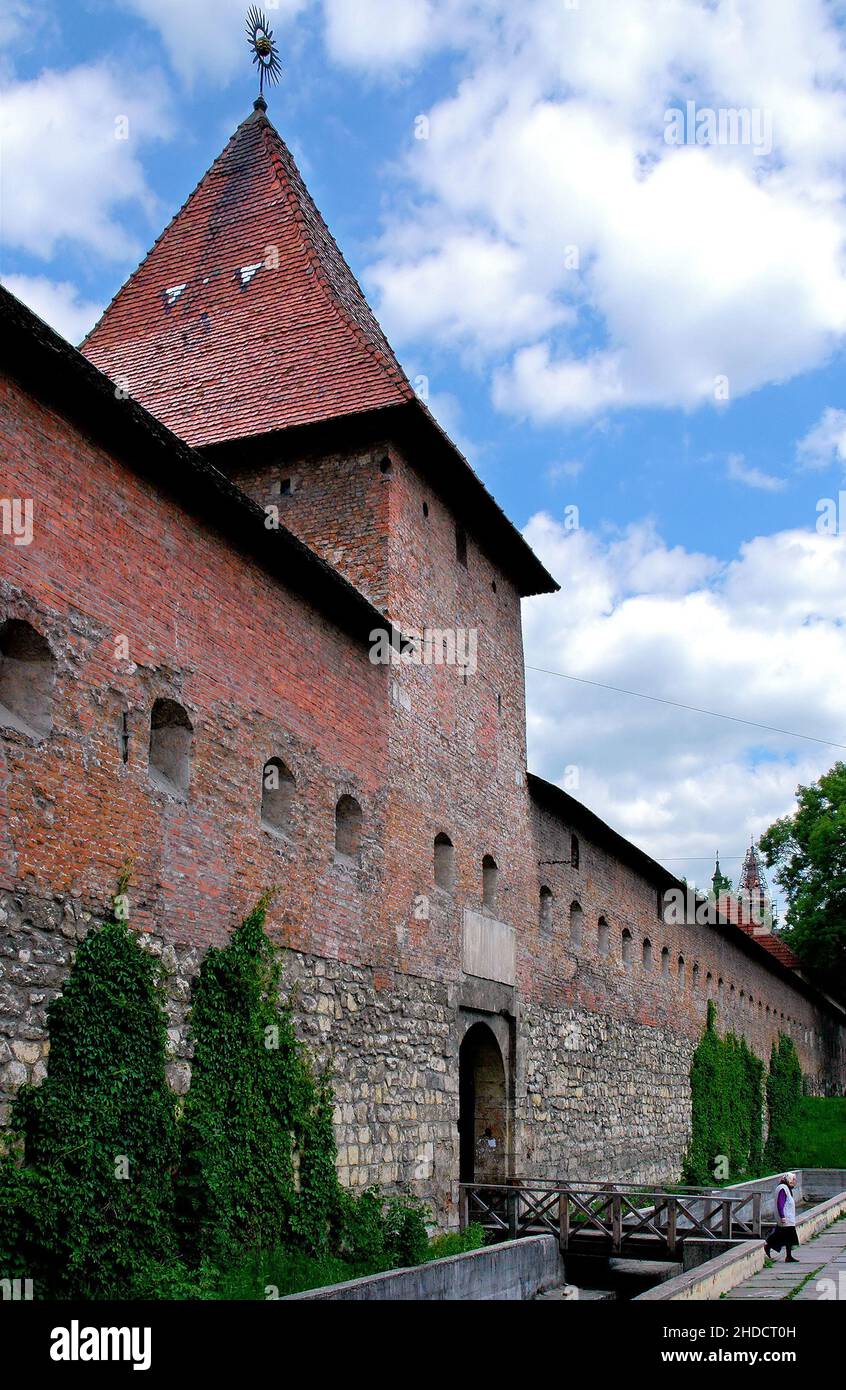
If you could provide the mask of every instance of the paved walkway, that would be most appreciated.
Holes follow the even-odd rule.
[[[774,1253],[771,1265],[742,1282],[723,1296],[727,1300],[785,1300],[792,1294],[797,1301],[817,1301],[824,1296],[830,1299],[839,1295],[841,1300],[846,1296],[846,1221],[840,1219],[794,1250],[797,1264],[785,1264],[783,1253]],[[824,1279],[832,1281],[831,1285],[821,1288],[817,1285]]]

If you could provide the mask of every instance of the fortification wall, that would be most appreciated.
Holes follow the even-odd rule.
[[[61,988],[76,942],[104,912],[126,858],[133,858],[132,923],[168,965],[173,1086],[184,1092],[191,1078],[185,1026],[192,982],[207,945],[221,942],[266,886],[278,887],[268,928],[287,953],[288,977],[299,979],[298,1025],[320,1057],[335,1053],[339,1171],[348,1184],[412,1182],[447,1224],[457,1219],[459,1051],[469,1025],[486,1021],[503,1049],[507,1071],[510,1165],[523,1174],[655,1178],[676,1177],[688,1134],[688,1062],[705,1020],[707,992],[720,997],[720,1025],[744,1034],[763,1058],[782,1029],[794,1037],[804,1069],[818,1089],[844,1088],[843,1041],[821,1007],[770,966],[749,942],[702,927],[670,927],[657,913],[655,886],[582,835],[578,867],[570,861],[572,827],[533,807],[526,785],[521,643],[517,594],[469,535],[467,567],[457,559],[454,521],[398,456],[376,482],[400,542],[386,551],[394,614],[408,627],[451,622],[479,628],[479,672],[373,666],[365,643],[355,643],[244,553],[101,450],[90,438],[9,384],[2,398],[3,449],[14,462],[14,493],[34,501],[33,544],[0,549],[0,618],[25,621],[49,643],[55,665],[49,733],[36,734],[3,721],[0,743],[0,1123],[20,1083],[42,1080],[47,1065],[46,1004]],[[179,700],[193,723],[190,784],[184,795],[156,784],[149,767],[151,707],[161,697]],[[288,831],[279,835],[261,823],[262,767],[273,756],[282,758],[296,779]],[[354,796],[362,807],[362,841],[356,863],[335,853],[334,810],[340,796]],[[494,982],[473,976],[465,948],[468,922],[514,949],[492,952],[501,972]],[[440,831],[454,840],[454,879],[448,890],[434,885],[433,842]],[[495,857],[499,879],[493,901],[484,900],[482,855]],[[573,939],[571,904],[581,907],[581,939]]]

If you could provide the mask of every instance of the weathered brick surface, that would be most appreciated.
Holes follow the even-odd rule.
[[[724,934],[707,925],[673,925],[658,915],[656,888],[601,849],[582,840],[579,870],[569,865],[545,865],[543,872],[555,895],[551,939],[536,931],[534,971],[537,992],[548,1006],[585,1008],[651,1028],[663,1029],[695,1041],[704,1027],[708,994],[717,1001],[719,1025],[745,1037],[758,1055],[767,1060],[779,1030],[793,1036],[804,1071],[820,1091],[843,1086],[843,1037],[831,1023],[830,1015],[769,969],[765,951],[755,960],[743,949],[748,938],[737,928]],[[536,817],[540,860],[568,859],[570,831],[543,810]],[[576,901],[583,911],[583,945],[573,951],[570,935],[570,906]],[[609,922],[610,951],[606,957],[599,951],[597,923],[601,915]],[[631,964],[623,964],[622,931],[632,932]],[[652,969],[643,968],[643,943],[651,943]],[[684,960],[684,981],[679,979],[679,959]],[[832,1063],[831,1049],[837,1049],[837,1061]]]
[[[414,1181],[446,1222],[455,1220],[458,1172],[459,1046],[471,1023],[488,1020],[505,1053],[509,1116],[506,1143],[520,1173],[643,1179],[677,1177],[689,1123],[688,1061],[704,1024],[707,974],[722,997],[720,1023],[744,1035],[764,1059],[779,1029],[789,1030],[816,1089],[843,1089],[843,1041],[820,1006],[780,977],[754,946],[706,927],[670,928],[657,914],[655,885],[582,835],[580,868],[569,865],[570,827],[534,805],[527,786],[522,642],[517,591],[469,527],[467,568],[457,562],[453,515],[396,448],[378,446],[350,458],[337,453],[273,469],[246,456],[237,480],[260,501],[278,500],[281,518],[403,626],[476,629],[479,668],[373,665],[369,653],[222,535],[190,515],[70,425],[8,383],[2,393],[2,443],[15,495],[35,499],[35,537],[31,547],[0,543],[0,617],[24,618],[46,637],[57,660],[52,733],[40,739],[6,728],[0,731],[0,1086],[6,1102],[23,1079],[42,1077],[47,1056],[44,1008],[63,980],[75,941],[102,913],[126,857],[133,856],[132,920],[168,966],[173,1085],[184,1092],[190,1077],[184,1024],[201,952],[226,934],[268,884],[277,887],[269,928],[286,951],[288,977],[299,980],[298,1027],[321,1056],[335,1054],[340,1174],[346,1183]],[[151,705],[156,697],[180,700],[195,726],[191,783],[184,799],[152,785],[147,762]],[[466,908],[497,919],[516,933],[516,987],[480,982],[462,972],[462,914]],[[260,825],[261,768],[270,756],[281,757],[296,776],[291,835],[283,839]],[[365,813],[361,867],[334,862],[334,806],[344,793],[357,797]],[[453,891],[433,886],[433,843],[442,832],[456,847]],[[489,853],[500,868],[496,907],[482,900],[482,857]],[[576,949],[570,935],[570,904],[583,908],[583,942]],[[540,921],[540,885],[554,893],[550,921]],[[598,916],[609,922],[609,955],[598,952]],[[121,761],[122,713],[128,715],[129,759]],[[632,932],[632,961],[622,963],[622,930]],[[281,476],[295,478],[291,499],[277,497]],[[643,938],[652,942],[652,970],[642,968]]]
[[[34,499],[35,537],[29,548],[2,544],[3,615],[26,619],[47,638],[57,659],[53,733],[42,741],[8,730],[0,746],[0,788],[8,820],[3,867],[6,884],[45,896],[57,890],[84,902],[103,904],[128,853],[134,857],[134,915],[137,926],[188,936],[199,945],[222,939],[233,918],[269,884],[279,888],[273,923],[287,944],[303,940],[333,955],[356,954],[378,916],[377,884],[382,876],[388,710],[386,672],[368,662],[366,648],[344,636],[250,560],[11,387],[5,398],[3,450],[13,463],[16,494]],[[191,786],[184,800],[154,787],[148,773],[150,710],[156,697],[172,697],[184,704],[195,727]],[[261,828],[261,767],[274,754],[289,766],[297,781],[291,839],[283,840]],[[343,793],[355,794],[366,814],[362,867],[357,873],[334,863],[334,806]],[[128,712],[129,763],[120,760],[120,712]]]
[[[366,449],[281,459],[269,464],[242,464],[228,470],[234,481],[261,506],[278,509],[278,520],[349,579],[382,611],[388,598],[387,561],[388,510],[391,478],[380,470],[382,461],[390,457],[387,444]],[[281,493],[282,483],[289,484],[290,492]]]

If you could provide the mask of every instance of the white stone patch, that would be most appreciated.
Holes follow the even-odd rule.
[[[186,288],[186,282],[172,287],[166,288],[164,292],[167,302],[168,307],[172,307],[180,297]]]
[[[434,1169],[434,1143],[426,1142],[418,1156],[413,1172],[413,1180],[422,1181],[432,1178]]]
[[[407,711],[411,711],[411,693],[407,690],[396,681],[391,681],[391,700],[394,705]]]
[[[263,261],[254,264],[241,267],[239,273],[242,287],[247,286],[251,281],[255,275],[263,266]]]

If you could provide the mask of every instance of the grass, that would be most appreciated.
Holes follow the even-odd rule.
[[[250,1252],[236,1267],[222,1275],[213,1296],[220,1300],[251,1301],[285,1297],[287,1295],[380,1272],[382,1268],[377,1264],[355,1263],[331,1256],[316,1257],[294,1250],[280,1248],[275,1250]]]
[[[810,1168],[846,1168],[846,1097],[801,1097],[797,1116],[787,1135],[788,1158],[782,1167],[791,1169]],[[760,1172],[745,1172],[712,1182],[715,1189],[750,1181],[764,1176],[777,1175],[778,1165],[765,1165]],[[683,1191],[678,1184],[667,1184],[665,1190],[671,1193]]]
[[[797,1118],[790,1132],[790,1167],[846,1168],[846,1097],[802,1097]]]
[[[811,1271],[791,1290],[785,1295],[782,1301],[789,1301],[795,1298],[799,1293],[820,1271],[824,1267],[821,1265]]]
[[[273,1250],[250,1252],[238,1266],[220,1276],[213,1297],[220,1300],[251,1301],[281,1298],[287,1295],[384,1272],[391,1267],[380,1262],[358,1263],[331,1256],[311,1256],[299,1251],[279,1247]],[[472,1225],[465,1231],[436,1235],[430,1242],[425,1263],[481,1248],[484,1244],[484,1229],[478,1225]]]

